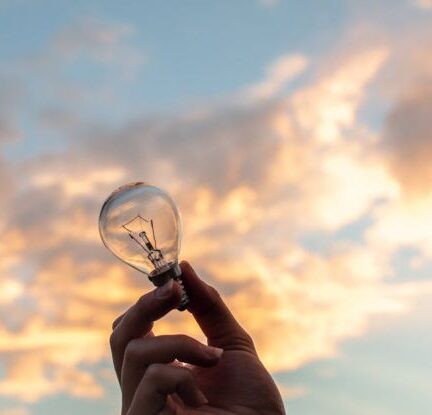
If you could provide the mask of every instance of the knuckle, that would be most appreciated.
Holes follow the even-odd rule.
[[[208,287],[207,288],[211,304],[210,309],[223,303],[222,297],[221,296],[218,290],[212,286],[208,285]]]
[[[187,354],[193,353],[194,354],[200,351],[201,350],[200,343],[194,339],[186,335],[180,334],[182,335],[178,335],[176,343],[177,343],[177,345],[178,351]]]
[[[221,297],[219,292],[214,287],[209,285],[208,287],[210,295],[216,299],[220,299]]]
[[[138,299],[136,303],[136,307],[134,307],[136,313],[137,309],[142,310],[147,305],[148,301],[148,296],[149,295],[145,294]]]
[[[109,342],[110,342],[111,349],[114,350],[118,348],[119,346],[119,337],[117,331],[114,330],[110,336]]]
[[[163,364],[156,363],[152,363],[147,369],[144,376],[148,379],[155,379],[160,378],[163,372],[164,366]]]
[[[129,362],[135,362],[140,360],[141,354],[141,350],[140,343],[138,339],[132,339],[127,345],[125,351],[125,360]]]
[[[244,340],[246,343],[253,347],[254,347],[254,342],[252,337],[246,332],[243,333]]]
[[[114,331],[115,329],[118,325],[122,319],[123,315],[119,316],[112,322],[112,330]]]
[[[248,351],[256,354],[254,342],[251,336],[243,329],[242,329],[238,335],[236,341],[238,349],[239,348],[245,351]]]
[[[192,381],[193,378],[192,375],[191,371],[188,369],[180,367],[178,372],[179,374],[179,380],[182,382],[187,382]]]
[[[184,344],[189,345],[191,342],[191,338],[189,336],[182,334],[177,334],[179,335],[175,335],[175,339],[177,343],[182,344]]]

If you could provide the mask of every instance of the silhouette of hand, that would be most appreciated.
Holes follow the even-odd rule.
[[[180,299],[180,288],[177,283],[172,281],[141,297],[127,312],[116,319],[113,324],[113,332],[110,339],[114,365],[122,389],[122,415],[153,415],[160,414],[193,415],[218,414],[222,415],[239,414],[252,415],[259,414],[277,415],[285,413],[280,395],[271,377],[258,358],[251,338],[238,323],[228,309],[215,289],[202,282],[188,263],[181,262],[182,279],[190,299],[189,309],[209,341],[207,346],[185,335],[155,336],[152,331],[153,323],[178,306]]]

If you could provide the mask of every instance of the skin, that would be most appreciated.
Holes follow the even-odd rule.
[[[178,306],[180,299],[180,288],[177,283],[172,281],[141,297],[129,310],[114,321],[110,341],[114,365],[122,391],[122,415],[154,415],[158,414],[189,415],[219,414],[272,415],[285,414],[281,397],[271,377],[258,358],[252,339],[237,322],[215,289],[203,282],[188,263],[181,262],[182,279],[190,299],[189,310],[209,341],[207,346],[185,335],[157,336],[152,331],[153,323]]]

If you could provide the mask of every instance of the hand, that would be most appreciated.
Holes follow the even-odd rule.
[[[258,358],[251,338],[238,323],[228,309],[215,289],[200,280],[190,265],[182,262],[182,279],[190,300],[189,310],[208,339],[208,347],[185,335],[155,336],[152,331],[153,323],[178,306],[180,299],[180,288],[177,283],[172,281],[143,296],[126,313],[115,320],[110,341],[115,369],[122,389],[122,415],[153,415],[160,414],[193,415],[218,414],[273,415],[285,413],[280,395],[271,377]]]

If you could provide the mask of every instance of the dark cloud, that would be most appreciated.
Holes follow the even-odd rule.
[[[15,79],[5,76],[0,75],[0,144],[4,141],[8,141],[19,138],[21,134],[18,127],[17,116],[18,111],[23,94],[22,84]]]
[[[174,173],[186,183],[208,185],[220,195],[232,187],[241,184],[255,185],[261,182],[263,174],[279,147],[279,139],[270,127],[271,120],[276,104],[250,108],[246,107],[224,108],[214,110],[210,116],[203,116],[196,119],[172,118],[146,118],[135,121],[114,133],[94,127],[79,139],[74,140],[76,149],[90,155],[96,163],[116,163],[128,169],[133,176],[158,182],[158,171],[166,162],[174,169]]]
[[[9,121],[0,119],[0,141],[5,141],[10,140],[17,137],[18,135],[17,131]]]
[[[406,192],[418,194],[431,192],[432,173],[432,88],[426,84],[424,88],[419,87],[404,96],[394,107],[388,115],[382,145],[388,159],[392,172],[399,181]]]
[[[13,184],[13,180],[10,168],[4,159],[0,157],[0,207],[3,211],[2,213],[3,217],[5,216],[6,206],[10,203],[10,199],[12,192]]]

